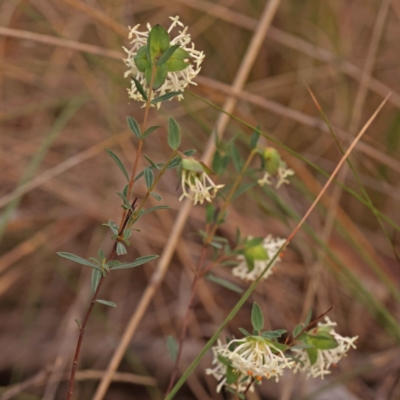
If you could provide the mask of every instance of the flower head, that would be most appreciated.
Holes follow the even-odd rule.
[[[149,70],[148,68],[149,60],[147,51],[148,39],[151,32],[158,26],[161,35],[159,54],[154,54],[154,61],[156,66],[161,53],[173,46],[179,46],[172,54],[168,60],[164,65],[158,67],[159,77],[159,85],[153,85],[153,90],[152,97],[158,97],[171,92],[182,92],[190,84],[196,84],[192,81],[200,71],[202,62],[205,56],[202,51],[195,50],[194,45],[191,41],[190,34],[187,33],[187,28],[179,20],[179,16],[169,18],[173,21],[167,31],[158,25],[152,28],[150,24],[147,24],[147,31],[138,31],[140,24],[130,28],[129,39],[131,39],[131,49],[123,48],[128,57],[124,61],[129,69],[125,73],[125,77],[131,76],[137,79],[147,94],[151,73],[151,65]],[[132,81],[131,86],[128,90],[129,97],[135,100],[144,101],[143,96],[139,93],[134,81]],[[176,26],[183,28],[174,38],[169,39],[169,35]],[[183,94],[177,95],[178,100],[182,100]],[[158,107],[162,103],[157,103]]]
[[[325,317],[325,323],[319,323],[317,328],[311,329],[309,332],[308,341],[316,347],[313,349],[292,349],[298,361],[293,372],[306,372],[308,377],[321,377],[322,380],[325,375],[332,373],[329,368],[336,365],[346,354],[351,348],[356,348],[354,343],[358,337],[343,337],[336,332],[333,327],[337,325],[336,323],[331,321],[328,317]],[[328,339],[334,342],[332,346],[327,344]],[[326,339],[321,341],[321,337]],[[314,335],[316,339],[312,339]],[[320,347],[326,347],[324,349]]]
[[[203,204],[204,200],[211,202],[220,188],[224,187],[224,185],[216,185],[211,179],[206,172],[206,170],[210,171],[204,164],[191,157],[182,159],[181,181],[183,192],[179,199],[180,202],[186,197],[193,201],[194,205],[198,203]]]
[[[218,340],[218,344],[212,347],[213,357],[213,368],[206,369],[206,374],[214,376],[219,382],[217,388],[217,392],[220,392],[223,386],[229,387],[239,392],[244,392],[248,386],[251,380],[251,376],[246,374],[245,375],[233,369],[229,360],[225,359],[221,354],[225,352],[228,348],[230,344],[222,344],[220,340]],[[250,388],[251,392],[253,389],[253,384]],[[231,370],[228,372],[229,368]]]
[[[233,275],[247,281],[254,281],[259,277],[283,244],[285,243],[286,239],[276,238],[269,234],[261,243],[253,245],[245,246],[245,250],[243,255],[239,255],[238,258],[240,261],[239,265],[232,270]],[[273,272],[273,268],[276,263],[280,261],[280,257],[277,257],[270,266],[263,276],[263,279],[267,279]],[[255,240],[249,237],[247,243],[251,243]]]
[[[206,370],[206,373],[214,375],[218,380],[222,379],[218,387],[218,391],[224,385],[232,387],[240,391],[243,387],[247,387],[250,382],[261,382],[264,378],[268,379],[273,378],[278,381],[280,376],[282,376],[284,369],[293,367],[295,363],[284,356],[283,352],[272,341],[260,336],[248,336],[243,339],[232,340],[226,345],[219,344],[213,348],[215,368]],[[229,375],[227,372],[230,367],[235,375],[236,373],[236,380],[229,380]]]
[[[265,169],[264,176],[258,180],[258,184],[262,187],[266,184],[269,185],[273,185],[272,178],[276,183],[276,187],[277,189],[284,184],[288,184],[290,183],[287,177],[294,175],[294,171],[288,168],[285,162],[281,158],[277,150],[270,147],[266,147],[262,152],[262,156],[265,165]]]

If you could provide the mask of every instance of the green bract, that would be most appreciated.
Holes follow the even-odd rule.
[[[271,174],[271,175],[275,175],[277,172],[280,165],[281,159],[278,151],[275,149],[271,147],[267,147],[262,154],[265,165],[267,172]]]
[[[156,90],[163,85],[167,76],[168,72],[175,72],[183,70],[189,66],[190,54],[185,50],[176,45],[170,46],[170,40],[168,32],[164,28],[159,25],[155,25],[151,30],[148,36],[147,45],[140,47],[134,59],[134,61],[139,71],[145,74],[147,84],[150,85],[151,83],[152,74],[155,73],[152,90]]]

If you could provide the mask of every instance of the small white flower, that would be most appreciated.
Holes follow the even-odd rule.
[[[288,179],[285,179],[288,177],[294,175],[294,171],[293,170],[286,167],[286,165],[283,165],[278,168],[277,175],[277,180],[276,187],[277,189],[284,184],[288,184],[290,183]],[[267,170],[264,174],[263,178],[262,178],[257,181],[258,183],[261,187],[265,185],[265,184],[269,185],[273,185],[273,183],[271,180],[272,176]]]
[[[203,204],[204,200],[211,202],[220,188],[224,187],[224,184],[216,185],[207,174],[204,169],[203,165],[199,162],[191,158],[182,160],[181,184],[183,192],[179,199],[181,202],[185,197],[193,201],[194,205],[198,203]],[[186,186],[189,190],[187,191]]]
[[[250,382],[251,376],[248,375],[238,374],[237,382],[231,384],[227,382],[227,365],[221,362],[218,357],[228,349],[229,344],[222,344],[220,340],[218,340],[218,344],[212,347],[213,355],[213,359],[212,363],[215,367],[206,369],[206,374],[214,376],[219,382],[217,388],[217,392],[220,392],[222,387],[226,386],[238,391],[239,393],[244,392],[247,388]],[[249,390],[252,391],[254,390],[253,385],[252,385]]]
[[[249,267],[245,258],[242,254],[237,257],[240,261],[239,265],[235,267],[232,271],[233,275],[238,277],[243,280],[248,281],[255,281],[259,277],[271,260],[276,254],[280,248],[285,242],[287,240],[279,238],[275,238],[271,235],[268,235],[263,242],[263,246],[267,253],[268,258],[264,260],[254,260],[254,267],[252,270]],[[279,255],[271,265],[265,274],[263,275],[263,279],[267,279],[271,275],[273,274],[273,268],[277,262],[281,262],[280,261]]]
[[[180,71],[172,72],[168,72],[167,77],[163,85],[153,92],[153,98],[158,97],[170,92],[182,91],[190,84],[196,85],[193,81],[200,71],[202,62],[205,56],[202,51],[195,50],[194,45],[191,41],[190,34],[187,33],[187,28],[179,20],[179,16],[171,17],[172,23],[167,30],[169,34],[177,25],[183,28],[178,35],[171,39],[170,46],[178,45],[190,54],[191,60],[191,64],[186,68]],[[152,25],[147,24],[147,31],[142,32],[138,30],[140,24],[130,28],[129,39],[132,39],[130,49],[123,47],[124,51],[127,53],[127,57],[124,61],[128,68],[124,75],[125,77],[132,76],[136,78],[147,92],[147,84],[144,73],[139,71],[134,60],[139,48],[147,44],[147,39]],[[128,90],[129,97],[135,100],[144,101],[140,93],[138,92],[134,82],[131,82],[131,86]],[[178,95],[178,100],[182,99],[184,95]],[[157,103],[158,108],[161,103]]]
[[[296,363],[294,372],[302,371],[307,373],[307,379],[311,376],[315,378],[318,377],[324,378],[324,376],[332,372],[328,369],[332,366],[335,366],[341,359],[347,355],[346,353],[352,348],[356,348],[354,343],[358,338],[358,336],[352,337],[344,337],[335,332],[333,327],[337,325],[336,323],[331,321],[328,317],[325,317],[325,323],[319,323],[318,326],[331,328],[329,331],[338,344],[337,348],[325,350],[318,350],[318,354],[316,362],[312,365],[311,365],[306,349],[293,349],[295,356],[300,362]]]
[[[296,363],[285,357],[282,351],[277,348],[272,342],[260,336],[248,336],[243,339],[231,340],[227,346],[216,349],[216,354],[224,357],[231,361],[232,367],[242,375],[251,377],[256,381],[260,382],[264,378],[269,379],[274,377],[277,382],[282,375],[285,368],[291,369]],[[237,344],[235,348],[231,350],[233,344]]]

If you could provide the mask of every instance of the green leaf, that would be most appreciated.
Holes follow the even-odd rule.
[[[114,302],[103,300],[97,299],[99,300],[95,300],[96,302],[107,306],[116,308],[116,304]]]
[[[294,336],[292,337],[297,337],[303,329],[304,328],[303,324],[298,324],[294,329],[292,335]]]
[[[242,164],[243,164],[239,151],[236,145],[232,144],[231,146],[231,150],[232,160],[235,167],[238,172],[240,172],[242,168]]]
[[[207,204],[205,208],[206,208],[206,223],[209,224],[213,222],[214,221],[215,213],[215,209],[213,205],[211,204]]]
[[[244,184],[238,188],[232,197],[232,200],[234,200],[239,197],[239,196],[255,186],[258,183],[254,182],[252,182]]]
[[[161,126],[153,126],[149,128],[142,134],[142,137],[141,135],[142,140],[148,136]]]
[[[105,150],[114,160],[120,169],[123,173],[127,180],[129,181],[129,177],[127,172],[123,164],[116,154],[111,151],[110,149],[106,148],[105,149]]]
[[[206,279],[223,287],[237,293],[243,293],[243,290],[239,287],[233,283],[222,278],[221,278],[209,273],[210,274],[205,275],[205,279]]]
[[[151,261],[159,257],[159,255],[146,255],[148,256],[144,256],[137,258],[134,262],[128,263],[122,263],[114,267],[111,267],[111,270],[115,270],[132,268],[136,267]]]
[[[312,309],[311,307],[308,313],[305,321],[304,324],[305,327],[309,327],[308,326],[311,320],[312,316]]]
[[[129,116],[128,115],[127,120],[128,126],[133,133],[137,136],[137,138],[141,139],[141,135],[140,128],[137,122],[133,117]]]
[[[264,325],[264,319],[263,314],[260,308],[256,302],[253,303],[253,304],[251,316],[251,320],[253,328],[257,331],[261,331]]]
[[[316,363],[318,355],[318,350],[314,348],[309,348],[307,349],[306,349],[310,362],[311,365],[314,365]]]
[[[248,331],[242,328],[239,328],[239,331],[246,336],[252,336]]]
[[[177,357],[179,346],[178,348],[178,344],[174,337],[173,338],[170,334],[167,338],[167,348],[169,353],[172,360],[173,361],[175,362]]]
[[[337,342],[331,334],[327,332],[318,332],[318,334],[316,335],[311,335],[307,334],[307,341],[314,345],[315,348],[321,350],[326,350],[333,349],[339,346]]]
[[[260,135],[259,131],[253,131],[250,141],[250,148],[253,149],[257,146]],[[257,129],[260,129],[259,125],[258,127],[257,125]]]
[[[279,330],[271,331],[262,332],[261,335],[263,337],[267,339],[272,339],[281,337],[283,334],[287,332],[286,330],[282,329]]]
[[[188,67],[190,64],[189,60],[191,59],[190,55],[187,51],[180,47],[179,46],[172,54],[167,61],[166,64],[167,67],[169,72],[176,72],[181,71]]]
[[[102,272],[97,269],[93,269],[91,279],[91,287],[93,295],[95,293],[99,283],[102,276]]]
[[[168,209],[171,207],[166,205],[165,205],[161,205],[159,206],[155,206],[145,210],[143,210],[142,215],[147,214],[147,213],[163,209]]]
[[[151,169],[152,168],[146,167],[144,171],[144,176],[147,188],[149,189],[153,184],[154,180],[154,175]]]
[[[89,261],[73,254],[72,253],[64,252],[57,252],[57,254],[61,257],[65,258],[76,263],[87,266],[91,266],[90,267],[99,269],[99,267],[92,262]]]
[[[141,94],[143,99],[146,101],[148,100],[147,94],[145,92],[142,85],[141,84],[136,78],[132,76],[131,79],[134,81],[136,88],[140,94]]]
[[[183,92],[178,91],[176,92],[170,92],[163,95],[152,100],[151,99],[151,104],[156,104],[156,103],[164,101],[179,95],[183,94]]]
[[[303,344],[296,345],[291,347],[291,349],[309,349],[314,347],[314,346],[310,344],[302,343]]]
[[[161,65],[163,66],[156,67],[154,80],[152,88],[154,90],[156,90],[161,87],[164,83],[167,76],[168,72],[166,65]],[[147,84],[150,85],[151,81],[152,73],[152,67],[150,66],[146,68],[145,72],[145,76]]]
[[[180,134],[180,129],[178,124],[173,118],[169,118],[168,125],[168,143],[171,149],[176,150],[179,148],[180,142],[181,141]]]
[[[121,197],[124,203],[124,205],[126,209],[130,209],[133,213],[134,211],[131,206],[131,205],[126,197],[124,193],[117,192],[117,195]]]
[[[159,163],[158,165],[150,159],[147,155],[143,155],[146,160],[150,163],[152,168],[155,169],[160,170],[161,168]]]
[[[161,201],[162,199],[162,197],[158,194],[154,192],[150,192],[150,195],[156,199],[157,201]]]
[[[170,40],[168,32],[161,26],[157,23],[151,30],[148,36],[147,47],[148,47],[147,56],[149,62],[154,63],[158,57],[159,57],[169,48],[170,44]]]
[[[236,369],[235,369],[230,365],[228,365],[226,369],[226,383],[230,385],[231,385],[235,384],[238,378],[238,373]]]
[[[145,45],[141,47],[140,47],[135,57],[134,56],[134,61],[137,67],[140,72],[144,72],[148,66],[152,66],[151,65],[147,57],[147,46]]]
[[[161,55],[161,56],[156,63],[157,66],[160,66],[166,63],[171,57],[174,53],[180,46],[178,45],[174,45],[170,47]]]
[[[117,244],[117,248],[116,251],[117,255],[122,255],[127,254],[127,252],[126,248],[122,243],[118,242]],[[113,269],[112,267],[111,269]]]

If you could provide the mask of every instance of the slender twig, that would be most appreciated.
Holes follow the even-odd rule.
[[[194,279],[191,288],[191,293],[183,321],[183,325],[178,345],[178,350],[169,384],[166,393],[167,396],[174,384],[178,370],[180,359],[182,354],[183,344],[186,338],[187,330],[194,301],[199,280],[204,276],[204,274],[210,270],[210,266],[203,268],[208,247],[213,238],[218,227],[217,222],[229,206],[236,191],[256,152],[257,151],[253,149],[250,153],[235,180],[226,198],[222,207],[220,208],[217,216],[211,230],[203,241],[203,248],[197,265]],[[217,263],[215,262],[210,265],[213,266]],[[208,229],[209,224],[207,224]]]
[[[72,397],[77,367],[83,339],[86,328],[86,326],[97,298],[106,276],[102,275],[100,279],[95,292],[92,297],[90,304],[86,312],[85,316],[81,325],[80,326],[80,331],[78,340],[75,352],[71,373],[68,386],[67,396],[67,400],[70,400]],[[112,260],[115,259],[118,240],[116,240],[110,253],[108,260]],[[129,219],[131,211],[129,209],[129,213],[126,216],[124,221],[119,230],[118,237],[123,232]],[[134,209],[136,204],[137,198],[135,198],[132,204],[131,208]]]
[[[178,350],[170,380],[166,393],[166,395],[169,393],[173,386],[178,372],[179,363],[181,358],[183,347],[184,341],[185,341],[190,318],[197,287],[201,273],[201,268],[204,263],[207,252],[207,246],[204,246],[202,250],[201,254],[194,279],[192,283],[191,289],[191,293],[184,317],[182,329],[178,345]]]
[[[134,165],[130,179],[128,185],[128,189],[126,197],[129,202],[131,197],[136,175],[139,160],[143,144],[143,140],[141,139],[139,140],[138,151],[137,149]],[[142,126],[142,133],[144,133],[146,129],[147,125],[148,115],[151,104],[152,90],[154,83],[156,72],[156,68],[154,65],[152,68],[152,72],[147,98],[144,116]],[[125,210],[121,217],[121,221],[120,225],[122,224],[126,217],[127,210]]]

